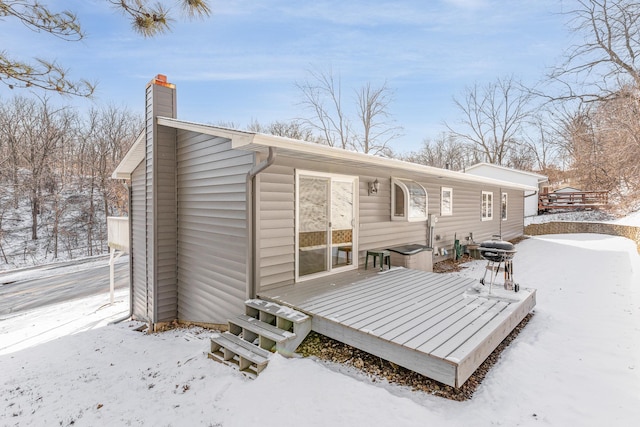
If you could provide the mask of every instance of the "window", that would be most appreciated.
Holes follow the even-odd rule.
[[[482,193],[481,220],[484,221],[492,220],[493,216],[493,193],[484,191]]]
[[[441,216],[448,216],[452,215],[453,199],[452,188],[446,187],[441,187]]]
[[[428,204],[427,193],[423,186],[411,180],[392,178],[392,190],[391,194],[392,200],[392,220],[413,221],[422,221],[427,219]]]
[[[508,194],[506,193],[502,193],[501,198],[501,219],[503,220],[507,220],[507,208]]]

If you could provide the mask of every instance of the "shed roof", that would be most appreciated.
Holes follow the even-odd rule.
[[[372,175],[380,174],[381,170],[400,171],[406,174],[413,174],[430,177],[447,178],[459,181],[481,183],[519,190],[535,190],[536,188],[528,185],[513,183],[450,170],[432,167],[395,159],[387,158],[294,139],[197,123],[165,117],[157,117],[157,125],[220,137],[229,138],[234,149],[266,153],[270,147],[277,149],[278,156],[286,156],[318,162],[328,162],[370,171]],[[113,178],[128,178],[135,168],[144,158],[145,151],[136,147],[137,141],[113,173]]]

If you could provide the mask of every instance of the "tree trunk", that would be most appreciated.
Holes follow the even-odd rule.
[[[60,215],[58,198],[57,194],[54,198],[54,203],[53,207],[54,211],[54,221],[52,235],[53,233],[54,245],[54,259],[58,259],[58,233],[59,219]]]
[[[38,230],[38,223],[39,203],[37,191],[36,189],[32,189],[31,200],[32,225],[31,227],[32,231],[32,237],[31,235],[32,240],[38,240],[37,228]]]
[[[94,187],[95,187],[93,179],[91,181],[91,190],[89,200],[90,205],[88,214],[87,235],[87,245],[88,243],[87,253],[88,257],[93,255],[93,226],[95,213],[94,204]]]

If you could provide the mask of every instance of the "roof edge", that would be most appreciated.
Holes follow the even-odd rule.
[[[522,174],[537,177],[539,183],[543,182],[548,181],[548,177],[539,173],[512,168],[494,164],[486,162],[480,162],[473,165],[469,166],[465,168],[465,172],[476,169],[480,167],[487,166],[493,168]]]
[[[382,157],[299,140],[253,132],[232,129],[211,125],[195,123],[167,117],[156,117],[158,125],[230,139],[232,148],[251,151],[261,151],[269,147],[280,148],[319,156],[329,159],[347,159],[352,161],[366,163],[370,165],[394,168],[426,175],[453,179],[461,181],[481,183],[507,188],[525,191],[537,190],[537,187],[494,179],[466,173],[408,162],[396,159]],[[135,168],[144,157],[143,149],[139,161],[137,155],[132,153],[138,141],[137,140],[114,172],[113,177],[124,175],[128,178]],[[138,161],[132,168],[134,160]],[[125,162],[128,158],[130,162]]]
[[[112,173],[111,178],[114,179],[130,179],[133,171],[145,157],[145,145],[143,144],[145,134],[144,129],[138,136],[121,161]]]

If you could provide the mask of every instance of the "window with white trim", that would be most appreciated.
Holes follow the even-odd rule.
[[[428,210],[428,203],[427,192],[421,185],[414,181],[405,179],[392,178],[391,204],[392,210],[392,220],[409,221],[422,221],[427,220]]]
[[[448,187],[441,187],[441,216],[448,216],[452,215],[453,201],[453,192],[452,188]]]
[[[501,219],[503,220],[507,220],[507,212],[508,198],[508,194],[506,193],[502,193],[501,198]]]
[[[482,191],[481,219],[483,221],[493,220],[493,192]]]

